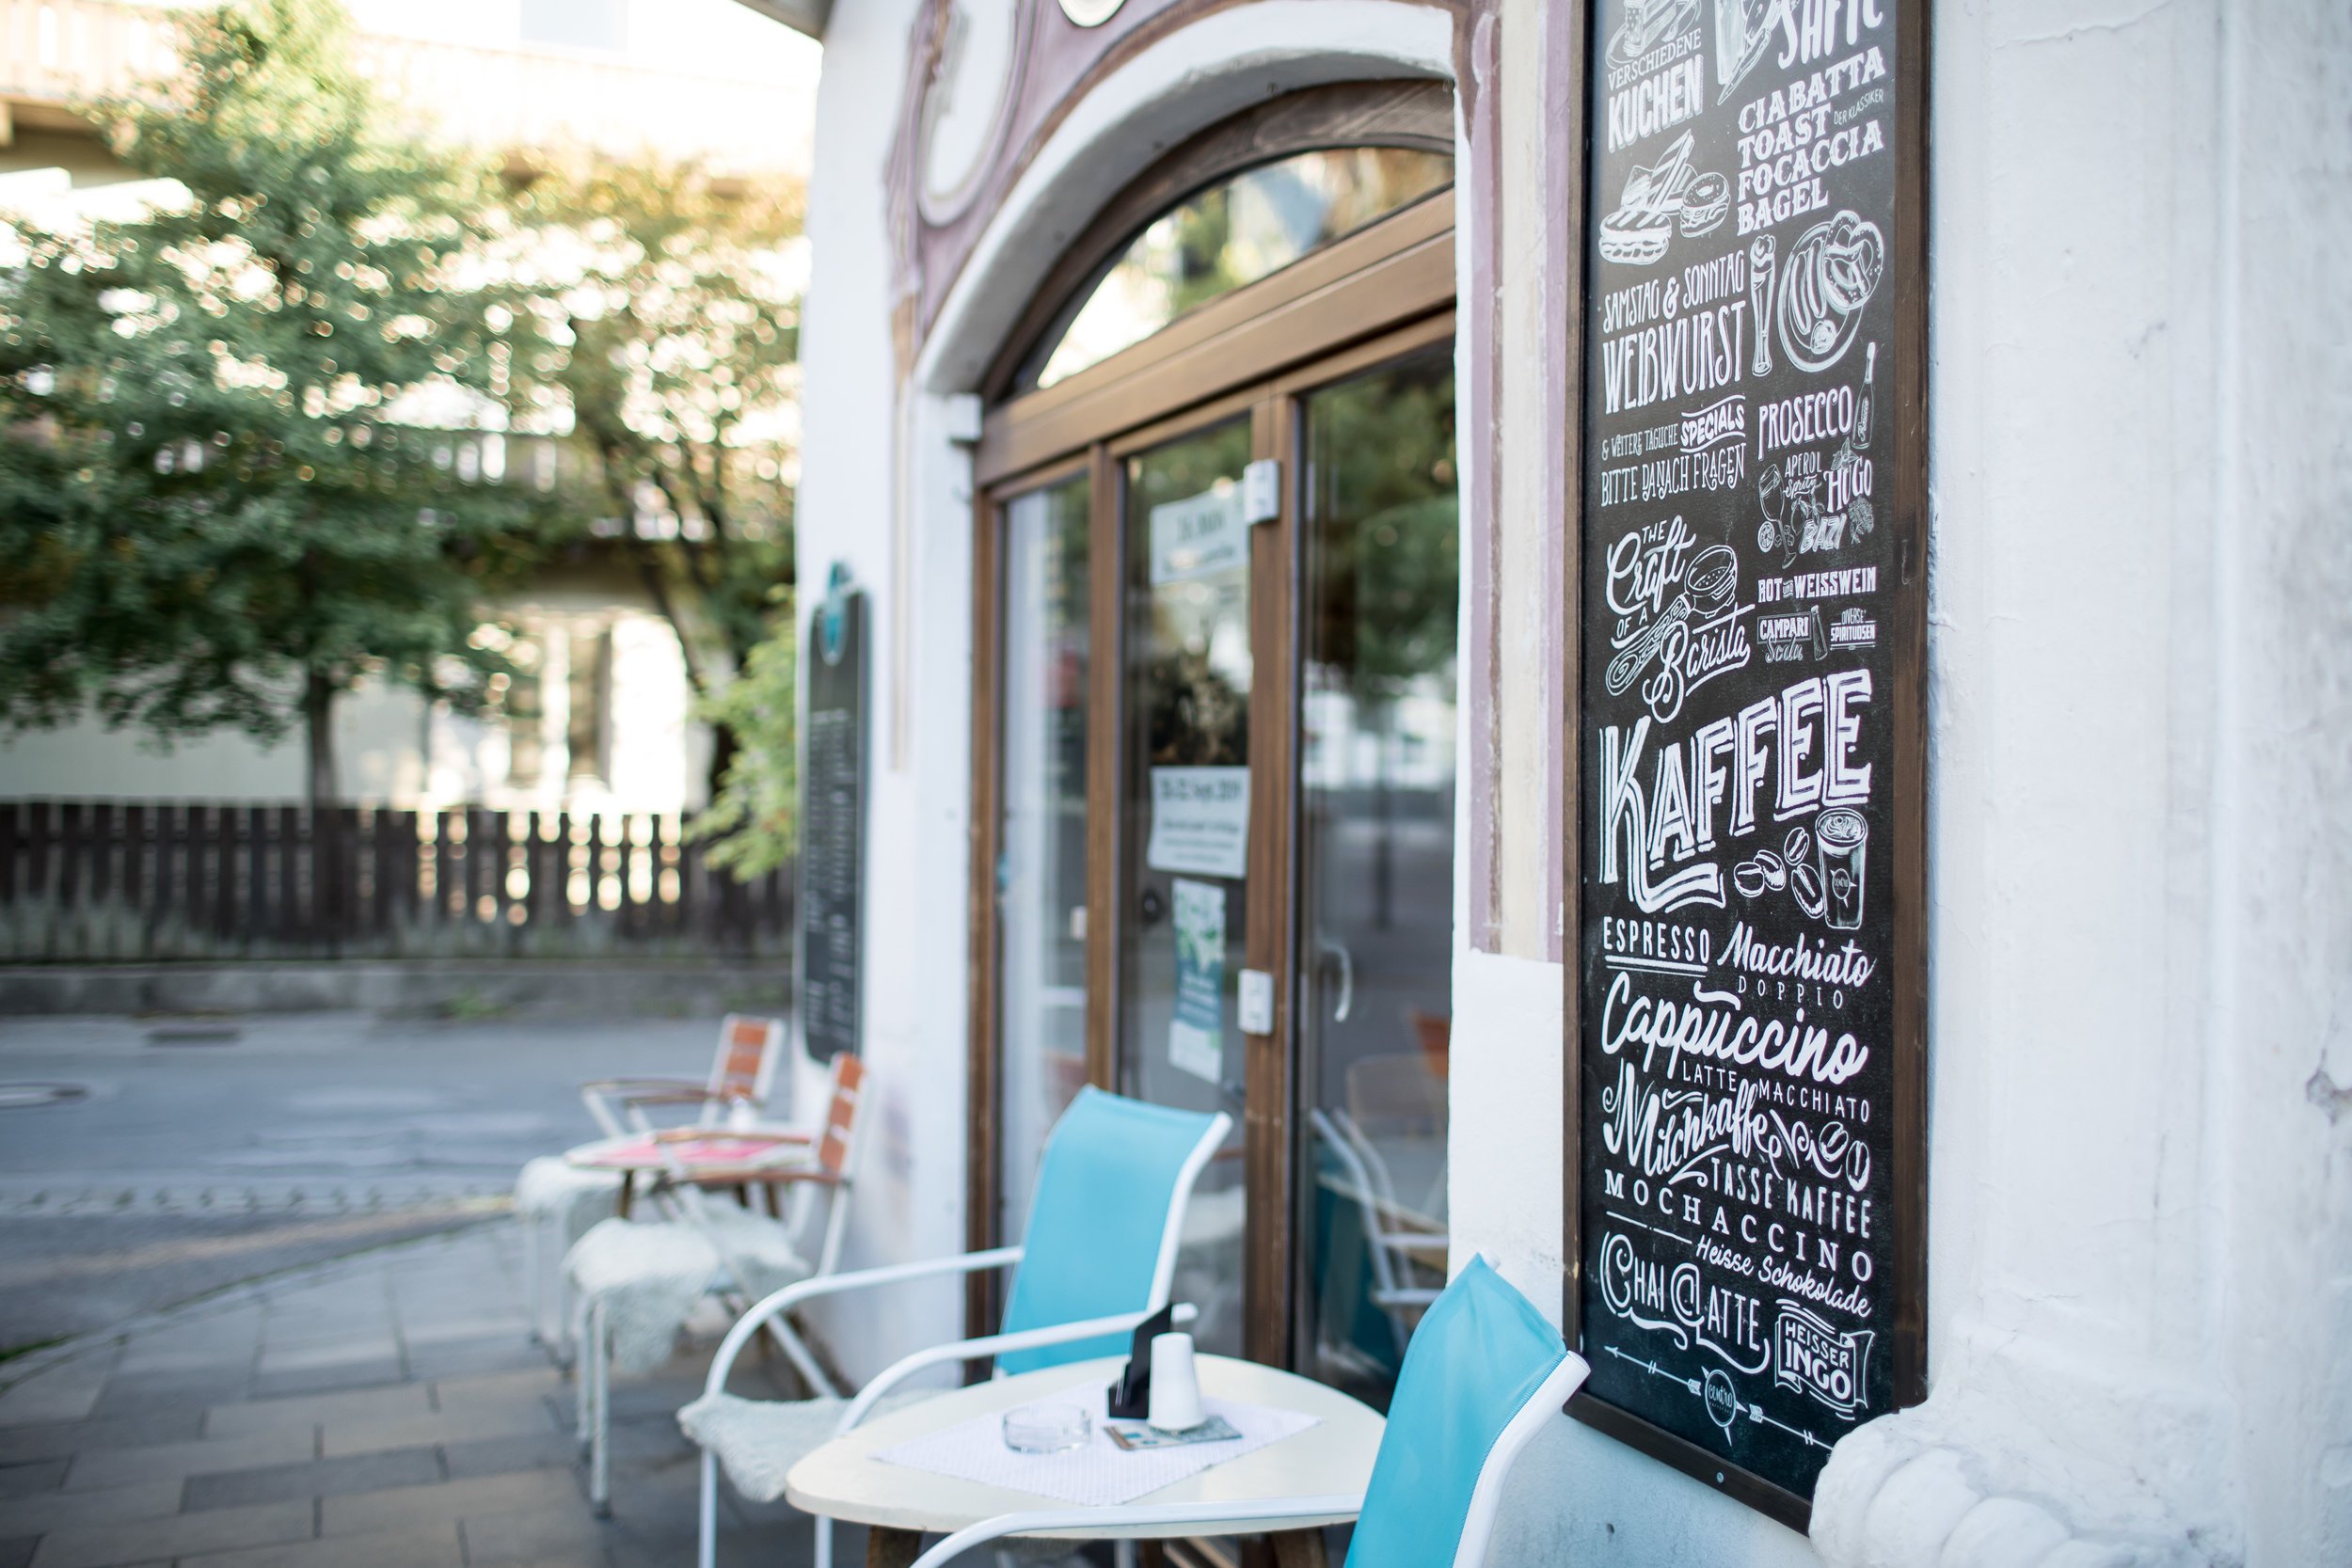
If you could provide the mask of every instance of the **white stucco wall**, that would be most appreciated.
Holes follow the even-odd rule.
[[[2352,674],[2347,674],[2352,305],[2326,263],[2352,236],[2352,16],[2287,0],[2126,6],[2112,0],[1949,0],[1937,8],[1932,85],[1931,1402],[1843,1445],[1825,1480],[1811,1542],[1582,1427],[1557,1420],[1521,1464],[1492,1560],[1638,1564],[2327,1562],[2352,1559],[2352,843],[2337,806],[2352,788]],[[1112,188],[1150,150],[1052,149],[954,296],[904,414],[894,405],[883,182],[912,0],[843,0],[829,38],[811,223],[817,259],[804,341],[811,388],[801,540],[811,582],[839,558],[874,592],[876,759],[869,834],[868,1053],[882,1085],[853,1251],[871,1260],[953,1250],[961,1240],[965,775],[968,739],[968,483],[936,399],[964,388],[1041,262],[1021,244],[1019,202]],[[1561,1297],[1560,966],[1461,944],[1455,967],[1452,1212],[1458,1259],[1485,1250],[1548,1312]],[[834,1318],[835,1341],[854,1366],[955,1327],[954,1291]],[[1232,89],[1221,73],[1263,36],[1130,82],[1155,137]],[[1110,103],[1067,120],[1108,147],[1125,123]],[[1525,90],[1505,100],[1505,135],[1541,134]],[[1504,530],[1547,526],[1511,509]],[[894,496],[909,504],[894,551]]]
[[[961,1251],[964,784],[958,781],[968,709],[968,619],[954,557],[938,562],[936,595],[950,600],[946,626],[898,626],[901,600],[893,591],[896,404],[885,178],[914,10],[912,0],[855,0],[835,7],[826,41],[808,218],[812,268],[800,341],[807,388],[797,540],[803,641],[828,573],[837,562],[868,594],[870,736],[866,923],[865,1054],[872,1075],[845,1268]],[[952,1336],[961,1328],[961,1285],[954,1281],[846,1299],[821,1319],[830,1343],[853,1373],[864,1376],[908,1350]],[[921,723],[910,728],[929,769],[911,768],[890,748],[898,684],[917,676],[905,694],[925,702]],[[946,661],[938,678],[898,666],[901,628],[925,655]],[[822,1074],[803,1062],[801,1103],[815,1103]],[[968,557],[968,543],[950,540],[956,557]]]
[[[970,459],[949,436],[946,399],[969,389],[1034,285],[1089,212],[1173,143],[1256,100],[1329,80],[1447,72],[1451,42],[1444,11],[1379,0],[1279,0],[1207,17],[1144,50],[1096,88],[1040,150],[981,239],[926,342],[902,407],[894,388],[885,174],[914,8],[903,0],[839,6],[827,34],[809,222],[814,264],[801,347],[809,388],[799,505],[799,562],[812,586],[839,560],[869,593],[872,670],[866,929],[865,1051],[879,1085],[864,1152],[849,1264],[901,1260],[959,1251],[963,1238],[966,894],[970,737]],[[961,1287],[952,1281],[835,1307],[825,1320],[830,1339],[849,1369],[863,1374],[914,1346],[952,1336],[961,1324]]]
[[[1946,8],[1936,40],[1933,657],[1931,1401],[1841,1450],[1825,1480],[1815,1533],[1839,1565],[1958,1542],[1942,1560],[2020,1561],[2053,1526],[2143,1560],[2322,1562],[2352,1553],[2347,1430],[2345,1132],[2328,1088],[2345,1069],[2346,836],[2337,809],[2352,772],[2345,691],[2346,304],[2327,265],[2352,234],[2345,102],[2352,24],[2342,8],[2259,3],[2127,8],[2068,3]]]

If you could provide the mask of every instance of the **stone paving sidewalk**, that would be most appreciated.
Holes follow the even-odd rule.
[[[591,1518],[572,1424],[572,1386],[527,1331],[515,1227],[497,1221],[245,1287],[105,1336],[0,1368],[0,1568],[85,1568],[176,1563],[191,1568],[462,1568],[485,1564],[617,1568],[693,1561],[697,1453],[675,1426],[674,1410],[698,1393],[709,1352],[681,1356],[658,1376],[614,1385],[613,1519]],[[723,1485],[720,1561],[797,1568],[811,1559],[811,1524],[784,1505],[746,1505]],[[760,1366],[744,1367],[736,1390],[753,1397],[778,1397]],[[863,1531],[842,1528],[835,1560],[863,1560]]]

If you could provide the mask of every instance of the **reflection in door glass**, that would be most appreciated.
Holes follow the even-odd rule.
[[[1006,508],[1002,730],[1002,837],[998,881],[1001,948],[1000,1235],[1012,1242],[1024,1235],[1037,1163],[1053,1122],[1086,1081],[1085,999],[1089,484],[1084,476],[1020,497]]]
[[[1028,379],[1035,387],[1047,388],[1150,337],[1190,309],[1270,275],[1309,253],[1452,182],[1453,160],[1448,154],[1387,148],[1358,147],[1305,152],[1251,169],[1196,193],[1159,215],[1102,277]]]
[[[1452,347],[1447,343],[1321,391],[1306,401],[1300,872],[1303,899],[1297,934],[1303,1254],[1311,1372],[1385,1409],[1407,1338],[1445,1277],[1447,1082],[1452,942],[1458,543]]]
[[[1126,462],[1125,526],[1128,564],[1123,793],[1125,911],[1120,929],[1120,1082],[1123,1092],[1158,1104],[1233,1115],[1234,1136],[1200,1179],[1190,1205],[1172,1300],[1193,1302],[1202,1312],[1192,1332],[1202,1350],[1238,1355],[1242,1347],[1242,1269],[1245,1202],[1240,1144],[1243,1055],[1233,1000],[1246,946],[1245,864],[1248,819],[1248,716],[1252,667],[1249,629],[1249,527],[1242,519],[1240,476],[1250,456],[1250,425],[1246,418],[1136,455]]]

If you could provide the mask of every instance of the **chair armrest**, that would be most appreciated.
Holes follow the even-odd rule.
[[[787,1286],[756,1303],[742,1315],[722,1341],[706,1381],[706,1395],[723,1392],[726,1376],[741,1349],[767,1321],[804,1301],[819,1296],[958,1273],[969,1273],[1020,1262],[1025,1248],[1016,1245],[949,1257],[817,1277]]]
[[[628,1120],[642,1132],[647,1120],[638,1110],[639,1105],[654,1103],[707,1103],[710,1093],[702,1083],[675,1078],[618,1077],[581,1083],[578,1088],[581,1103],[611,1136],[625,1136],[631,1129],[612,1107],[612,1101],[618,1101]]]
[[[965,1551],[1006,1536],[1062,1530],[1088,1532],[1099,1540],[1105,1526],[1121,1528],[1176,1525],[1203,1526],[1318,1516],[1354,1516],[1360,1513],[1365,1496],[1355,1493],[1224,1502],[1192,1502],[1037,1510],[1001,1514],[958,1531],[917,1559],[913,1568],[943,1568]]]
[[[1450,1247],[1450,1234],[1375,1230],[1369,1235],[1373,1242],[1391,1251],[1407,1254],[1447,1251]]]
[[[882,1394],[913,1373],[942,1363],[972,1360],[1002,1354],[1133,1331],[1157,1311],[1153,1308],[946,1343],[914,1353],[878,1373],[850,1404],[836,1426],[835,1436],[853,1429]],[[1186,1302],[1173,1307],[1174,1322],[1186,1324],[1198,1319],[1198,1308]]]
[[[1375,1289],[1369,1294],[1374,1305],[1381,1307],[1427,1307],[1435,1303],[1441,1291],[1433,1288],[1397,1288],[1393,1289]]]

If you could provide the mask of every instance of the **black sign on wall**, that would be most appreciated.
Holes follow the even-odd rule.
[[[868,745],[865,594],[846,587],[846,573],[837,565],[827,595],[812,621],[807,650],[799,907],[801,971],[798,993],[805,1049],[818,1062],[859,1048],[861,1009],[862,889],[866,760]]]
[[[1579,605],[1578,941],[1568,980],[1572,1174],[1570,1317],[1593,1374],[1570,1411],[1803,1528],[1830,1447],[1861,1423],[1921,1397],[1923,1339],[1922,505],[1924,491],[1923,6],[1894,0],[1592,0],[1582,296],[1581,529],[1569,593]]]

